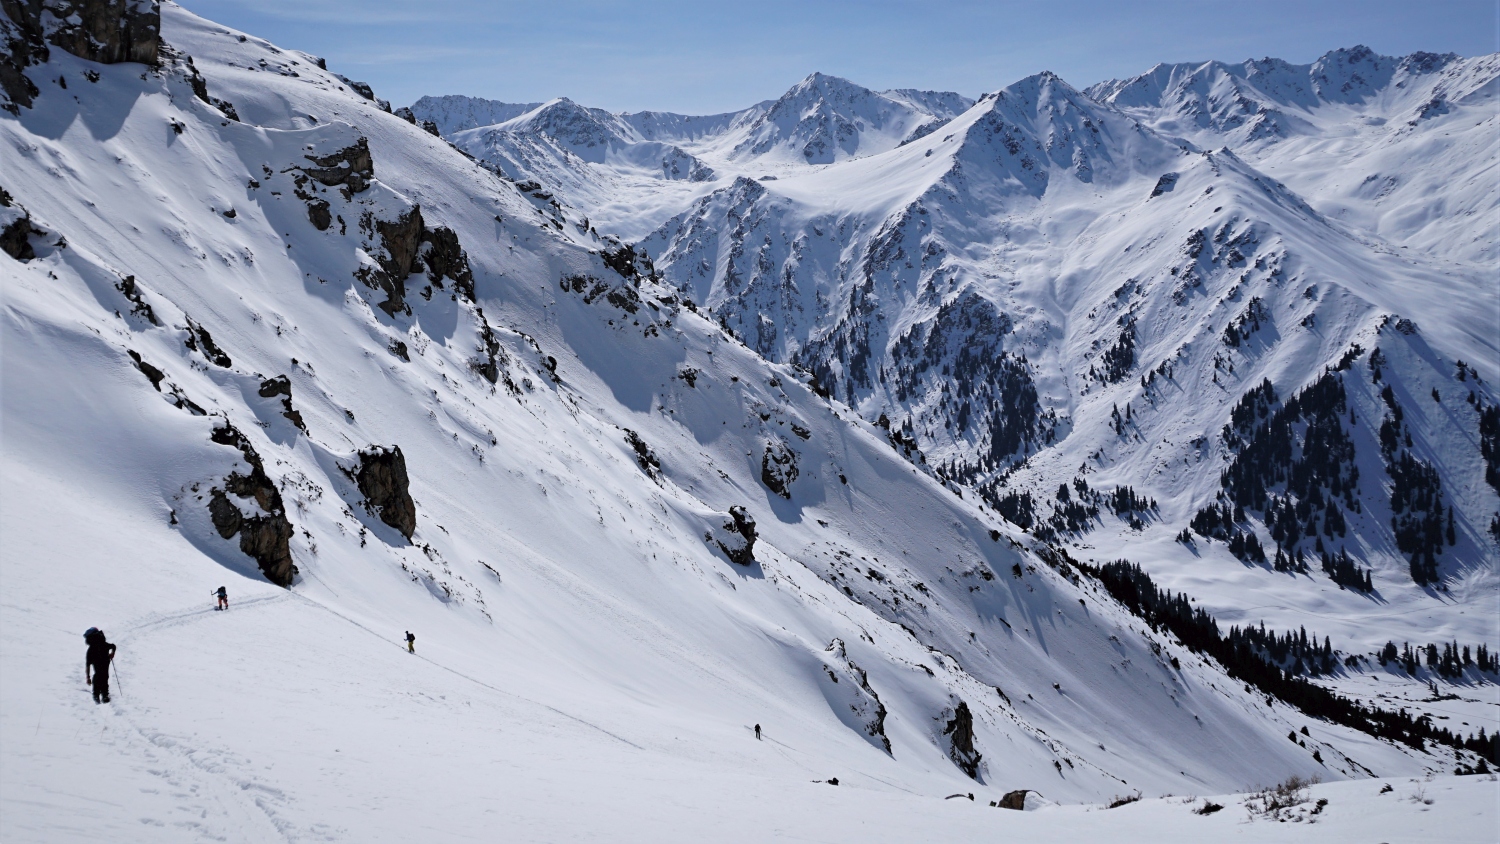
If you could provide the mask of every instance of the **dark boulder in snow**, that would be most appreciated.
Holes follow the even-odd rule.
[[[410,541],[416,526],[416,514],[414,502],[409,493],[409,481],[404,457],[398,445],[387,448],[377,446],[359,453],[360,463],[355,473],[355,480],[367,506],[377,513],[383,523],[395,529]]]
[[[1021,789],[1008,792],[1002,797],[998,803],[998,807],[1008,809],[1023,811],[1025,810],[1025,801],[1026,795],[1031,791],[1028,789]]]
[[[791,499],[790,485],[798,476],[797,454],[779,437],[768,442],[763,455],[761,479],[769,489],[786,499]]]
[[[705,535],[705,540],[716,546],[733,563],[748,566],[754,562],[753,548],[757,538],[756,521],[743,506],[731,506],[723,525]]]
[[[254,559],[267,579],[280,586],[289,587],[297,570],[291,555],[289,543],[294,529],[287,519],[280,493],[265,473],[261,459],[244,435],[230,424],[226,423],[213,431],[212,441],[237,448],[251,468],[250,473],[233,472],[225,478],[223,488],[215,487],[210,494],[209,511],[214,526],[222,538],[231,539],[238,534],[241,551]]]
[[[19,261],[28,261],[37,257],[29,241],[30,234],[46,234],[33,226],[29,215],[22,209],[11,207],[0,207],[0,250]]]
[[[295,410],[292,403],[292,393],[290,380],[285,374],[271,379],[264,380],[258,390],[259,397],[266,398],[282,397],[283,416],[290,421],[300,430],[306,433],[307,429],[299,411]]]
[[[948,741],[948,751],[950,759],[968,776],[977,780],[982,756],[977,750],[974,744],[973,719],[971,712],[965,701],[959,701],[944,726],[943,735]]]

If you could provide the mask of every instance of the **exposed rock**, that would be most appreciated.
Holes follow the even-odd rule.
[[[506,386],[514,395],[519,390],[510,378],[502,364],[506,359],[497,335],[494,330],[488,323],[481,308],[475,307],[475,315],[480,324],[479,338],[482,344],[480,351],[481,357],[471,362],[471,367],[492,384],[498,384],[503,379]]]
[[[34,250],[29,241],[30,235],[47,233],[34,226],[28,213],[17,207],[8,207],[0,213],[0,250],[19,261],[29,261],[36,257]]]
[[[441,278],[447,277],[454,282],[456,290],[469,301],[475,301],[474,277],[466,255],[455,232],[445,226],[425,231],[420,254],[426,265],[429,279],[441,288]]]
[[[127,354],[134,362],[136,366],[147,378],[155,389],[160,392],[162,382],[166,374],[158,368],[146,362],[139,353],[133,350],[127,350]]]
[[[131,313],[144,318],[153,325],[161,325],[150,305],[146,302],[136,281],[134,276],[124,276],[115,286],[132,305]]]
[[[307,202],[309,221],[320,231],[326,231],[332,223],[332,216],[329,203],[325,200],[319,199],[312,199]]]
[[[293,423],[298,429],[306,433],[307,429],[299,411],[294,409],[292,401],[292,393],[290,380],[285,374],[271,379],[264,380],[259,387],[258,394],[263,398],[273,398],[277,396],[282,396],[283,416]]]
[[[416,526],[416,514],[414,502],[409,493],[409,481],[404,458],[399,446],[385,447],[376,446],[359,453],[360,464],[355,473],[355,480],[367,506],[377,513],[383,523],[397,530],[410,541]]]
[[[191,350],[200,351],[206,359],[218,366],[228,368],[232,366],[232,360],[214,341],[208,330],[188,319],[188,336],[184,344]]]
[[[563,278],[560,282],[561,289],[582,295],[585,304],[593,304],[601,295],[609,303],[629,314],[634,314],[639,310],[641,299],[640,294],[628,280],[612,283],[588,275],[574,274]]]
[[[29,17],[18,8],[22,0],[0,0],[0,9],[4,10],[6,16],[0,16],[0,92],[5,98],[0,108],[18,116],[20,106],[30,108],[39,91],[31,80],[24,75],[25,68],[48,60],[50,52],[41,36],[40,30],[30,25]]]
[[[887,710],[868,681],[867,673],[849,658],[845,644],[841,639],[835,638],[826,649],[833,664],[841,670],[837,673],[825,665],[828,678],[837,686],[841,686],[839,697],[843,705],[848,707],[852,719],[865,734],[880,745],[887,753],[891,753],[891,744],[884,731]],[[839,674],[843,674],[847,682],[840,684]]]
[[[293,532],[279,492],[264,472],[263,464],[258,454],[241,432],[226,422],[212,433],[212,442],[237,448],[251,468],[249,475],[235,472],[226,477],[223,489],[216,487],[210,493],[209,511],[213,524],[222,538],[229,539],[239,534],[241,551],[253,558],[269,581],[284,587],[290,586],[297,571],[291,555],[289,541]]]
[[[719,529],[711,532],[704,538],[718,547],[732,563],[748,566],[754,562],[753,548],[757,538],[756,522],[744,507],[736,505],[729,508],[728,518]]]
[[[762,461],[762,481],[769,489],[787,499],[791,499],[790,484],[798,478],[797,454],[784,441],[777,436],[767,443]]]
[[[1031,791],[1027,789],[1021,789],[1008,792],[999,800],[998,807],[1000,808],[1024,811],[1025,807],[1025,797]]]
[[[379,268],[363,268],[356,276],[368,286],[386,293],[387,299],[378,306],[390,316],[410,310],[405,301],[405,279],[420,266],[417,254],[423,239],[424,230],[420,206],[414,206],[392,222],[376,219],[367,213],[361,223],[365,229],[378,235],[385,255],[376,259]]]
[[[1150,198],[1154,198],[1168,192],[1173,190],[1179,178],[1179,173],[1171,172],[1161,176],[1150,194]]]
[[[975,749],[972,714],[965,701],[959,701],[951,717],[944,726],[943,735],[949,739],[949,755],[953,762],[971,778],[977,779],[982,755]]]
[[[82,58],[105,64],[136,62],[156,66],[159,58],[161,17],[158,0],[4,0],[1,4],[8,17],[24,32],[41,34],[49,44]],[[38,60],[47,60],[44,53]]]
[[[633,430],[625,429],[625,440],[635,452],[637,461],[641,469],[654,479],[658,479],[661,467],[659,460],[647,443]]]
[[[346,188],[346,196],[365,191],[374,177],[373,162],[366,138],[360,137],[351,145],[324,156],[308,155],[303,156],[315,166],[302,166],[297,168],[308,176],[326,186],[332,187],[339,186]]]

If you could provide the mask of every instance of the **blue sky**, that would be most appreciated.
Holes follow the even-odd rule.
[[[379,95],[401,106],[424,94],[459,93],[513,102],[541,101],[559,96],[608,110],[660,110],[694,113],[729,111],[777,96],[813,70],[841,76],[875,89],[903,87],[952,90],[974,97],[1041,70],[1052,70],[1079,88],[1109,77],[1132,76],[1158,62],[1277,57],[1304,64],[1331,49],[1363,43],[1389,56],[1423,50],[1474,55],[1500,51],[1500,0],[1060,0],[969,2],[874,0],[867,2],[722,2],[581,0],[520,2],[471,0],[179,0],[196,13],[293,48],[324,56],[332,69],[372,84]]]

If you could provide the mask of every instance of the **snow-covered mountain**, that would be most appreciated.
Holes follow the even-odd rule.
[[[1489,275],[1405,254],[1329,219],[1231,151],[1194,152],[1043,73],[989,96],[941,131],[894,152],[769,183],[743,179],[698,201],[641,243],[666,278],[707,306],[760,353],[810,371],[821,388],[857,406],[866,417],[888,416],[894,433],[952,478],[974,485],[1018,524],[1083,538],[1099,522],[1098,505],[1053,495],[1060,485],[1089,485],[1158,501],[1144,522],[1128,507],[1115,515],[1144,529],[1127,531],[1122,542],[1178,533],[1230,488],[1220,475],[1236,462],[1237,439],[1222,434],[1252,390],[1269,378],[1281,400],[1361,361],[1366,436],[1350,433],[1366,485],[1349,542],[1275,541],[1269,521],[1254,529],[1266,549],[1351,554],[1361,568],[1373,568],[1384,599],[1429,604],[1428,584],[1451,578],[1474,600],[1492,601],[1496,489],[1482,481],[1480,410],[1496,401],[1486,382],[1469,379],[1468,363],[1496,360],[1493,310],[1471,306],[1494,299]],[[1410,453],[1450,482],[1424,512],[1439,518],[1452,511],[1457,526],[1437,575],[1410,573],[1428,555],[1389,509],[1401,456],[1386,452],[1375,435],[1379,419],[1414,413],[1428,445]],[[1291,587],[1289,624],[1333,599],[1374,647],[1388,636],[1414,636],[1430,622],[1369,626],[1389,609],[1342,589],[1331,577],[1322,588]],[[1159,571],[1195,565],[1205,548],[1153,549]],[[1236,557],[1264,565],[1266,590],[1283,581],[1269,552],[1236,550]],[[1238,545],[1252,533],[1217,527],[1207,533]],[[1492,618],[1480,613],[1468,633],[1493,637]],[[1462,407],[1433,408],[1444,390],[1462,398]],[[1434,350],[1415,326],[1441,326]],[[1401,347],[1401,373],[1377,362]],[[1379,399],[1376,392],[1393,382],[1406,398]],[[1226,596],[1215,609],[1235,613],[1236,599]]]
[[[699,195],[638,249],[602,234],[575,213],[586,205],[464,154],[330,72],[323,63],[162,3],[5,6],[0,201],[3,462],[0,732],[6,772],[0,828],[8,840],[402,840],[469,837],[763,840],[786,835],[868,842],[1056,832],[997,804],[1097,802],[1128,793],[1219,794],[1300,777],[1422,776],[1481,761],[1453,744],[1494,719],[1433,725],[1372,699],[1362,710],[1270,665],[1290,655],[1331,668],[1333,647],[1237,639],[1144,585],[1138,570],[1091,565],[1078,542],[1129,527],[1122,519],[1072,538],[1000,518],[1002,493],[1077,476],[1080,503],[1128,478],[1163,501],[1119,555],[1172,533],[1235,455],[1257,454],[1262,418],[1333,440],[1348,410],[1368,525],[1347,513],[1356,540],[1383,523],[1383,455],[1430,490],[1429,465],[1464,533],[1448,557],[1492,548],[1473,526],[1488,492],[1470,431],[1493,401],[1483,335],[1463,309],[1412,287],[1474,284],[1362,241],[1232,154],[1188,151],[1045,74],[983,98],[936,132],[873,123],[885,150],[763,181],[717,174],[702,183]],[[556,100],[474,133],[586,174],[657,143],[698,155],[690,119],[612,115]],[[1419,801],[1387,809],[1373,783],[1331,785],[1329,824],[1425,829]],[[115,702],[97,708],[77,685],[77,633],[93,624],[118,643]],[[1284,841],[1286,828],[1248,796],[1212,820],[1167,802],[1140,806],[1140,826],[1244,823]],[[1347,394],[1330,424],[1308,398],[1289,422],[1289,394],[1330,361]],[[1471,643],[1486,623],[1458,619],[1495,592],[1480,566],[1440,628]],[[1128,436],[1218,431],[1234,433],[1185,457],[1129,445]],[[1102,417],[1160,358],[1174,363],[1143,386],[1109,440]],[[1381,593],[1415,620],[1438,592],[1401,596],[1382,567]],[[1480,841],[1494,817],[1478,810],[1455,819],[1456,834]],[[1432,788],[1446,803],[1487,793],[1474,779]],[[1352,655],[1366,641],[1329,620],[1316,626]],[[1097,814],[1044,812],[1080,831],[1100,828]],[[689,266],[736,259],[742,281]],[[1475,358],[1455,388],[1450,345]],[[1394,446],[1371,433],[1381,412],[1394,417]],[[1226,555],[1202,538],[1169,554]],[[230,612],[212,612],[209,590],[228,584]],[[1363,667],[1397,690],[1406,673]],[[758,334],[760,301],[781,334]],[[1087,473],[1059,461],[1101,452]],[[796,231],[802,251],[775,252]]]
[[[1272,58],[1241,63],[1162,64],[1135,78],[1101,83],[1088,89],[1090,96],[1124,110],[1166,135],[1184,138],[1205,149],[1231,145],[1247,160],[1290,186],[1322,212],[1398,246],[1422,250],[1437,261],[1467,263],[1488,269],[1494,267],[1500,213],[1495,186],[1496,95],[1500,90],[1500,55],[1462,58],[1452,54],[1415,53],[1404,57],[1381,56],[1362,46],[1330,52],[1310,65],[1292,65]]]
[[[881,152],[832,164],[797,167],[768,147],[757,158],[739,141],[718,159],[713,186],[639,242],[666,280],[700,303],[760,354],[808,372],[819,388],[890,424],[891,438],[941,476],[968,485],[1014,522],[1092,556],[1095,548],[1122,549],[1237,622],[1332,628],[1353,651],[1375,652],[1388,640],[1417,640],[1437,627],[1476,641],[1500,636],[1494,619],[1496,498],[1493,415],[1497,324],[1492,267],[1481,258],[1492,238],[1493,88],[1495,57],[1382,57],[1354,48],[1299,68],[1275,61],[1156,69],[1142,78],[1079,91],[1045,72],[985,97],[937,131]],[[1347,444],[1343,480],[1315,491],[1289,475],[1315,471],[1303,456],[1306,400],[1286,403],[1310,387],[1352,413],[1327,432]],[[1401,165],[1400,182],[1430,207],[1424,216],[1378,197],[1340,201],[1332,158],[1353,151]],[[1239,455],[1248,433],[1231,430],[1258,402],[1295,430],[1289,456],[1250,485],[1227,479],[1260,458]],[[658,216],[693,192],[658,190],[660,179],[614,201]],[[1455,104],[1442,122],[1411,120],[1376,134],[1405,108],[1438,99]],[[592,204],[553,175],[541,180],[564,206]],[[1380,436],[1386,419],[1417,431],[1411,444]],[[1452,145],[1459,128],[1478,153]],[[1295,532],[1278,507],[1297,509]]]
[[[973,101],[953,93],[908,90],[874,92],[839,78],[815,72],[776,100],[721,115],[687,116],[664,112],[614,113],[583,107],[565,98],[538,105],[518,106],[463,97],[424,97],[411,107],[416,119],[432,121],[456,145],[518,183],[533,182],[575,211],[574,216],[603,233],[635,241],[718,184],[732,182],[739,174],[773,178],[785,170],[873,155],[923,136],[969,107]],[[484,113],[496,117],[490,124],[470,124]]]

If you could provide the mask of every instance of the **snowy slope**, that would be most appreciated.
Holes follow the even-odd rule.
[[[1310,65],[1292,65],[1272,58],[1241,63],[1162,64],[1135,78],[1101,83],[1088,89],[1089,95],[1126,111],[1159,131],[1210,149],[1228,144],[1254,165],[1291,186],[1322,212],[1397,245],[1421,250],[1438,260],[1493,268],[1497,238],[1496,171],[1497,154],[1496,101],[1500,55],[1462,58],[1452,54],[1415,53],[1404,57],[1381,56],[1361,46],[1329,52]]]
[[[973,104],[959,94],[903,89],[877,93],[837,77],[814,73],[776,100],[721,115],[687,116],[663,112],[615,113],[582,107],[564,98],[535,106],[522,107],[463,97],[424,97],[411,107],[419,120],[433,120],[447,139],[517,182],[536,182],[548,193],[558,195],[584,227],[632,241],[643,237],[695,199],[740,177],[771,177],[798,168],[858,158],[884,152],[929,133]],[[486,125],[483,115],[496,118]]]
[[[35,258],[3,259],[3,613],[12,621],[0,649],[8,681],[0,687],[6,840],[391,840],[507,834],[524,839],[723,834],[751,841],[806,832],[821,840],[960,839],[1003,828],[1041,836],[1033,816],[988,808],[1008,790],[1032,787],[1054,802],[1097,802],[1119,793],[1226,793],[1299,775],[1333,778],[1449,772],[1458,761],[1443,748],[1427,754],[1319,722],[1301,744],[1286,739],[1311,719],[1246,687],[1133,616],[1016,528],[911,463],[847,405],[818,398],[801,373],[761,357],[552,207],[344,86],[314,61],[164,5],[162,68],[95,64],[58,49],[27,72],[39,89],[33,105],[0,117],[6,200],[43,232],[24,238]],[[114,703],[96,708],[78,687],[78,631],[98,624],[120,645]],[[371,459],[399,447],[415,520],[361,479]],[[295,574],[289,590],[274,587],[275,541],[257,565],[244,540],[281,524]],[[1135,181],[1129,161],[1082,138],[1097,185]],[[1046,125],[1087,128],[1076,98],[1060,91]],[[939,133],[860,165],[927,160]],[[994,176],[982,187],[1030,204],[1031,189]],[[746,514],[755,520],[753,561],[737,564]],[[1425,829],[1416,803],[1379,816]],[[231,612],[212,613],[207,592],[227,583]],[[1490,787],[1469,779],[1452,786],[1455,801]],[[404,630],[417,633],[416,656],[395,650]],[[1368,782],[1348,804],[1379,806]],[[1071,146],[1049,158],[1081,171]],[[224,501],[241,533],[225,539]],[[1184,806],[1151,809],[1196,823]]]
[[[461,95],[424,96],[410,106],[417,120],[433,122],[445,136],[461,131],[506,122],[540,107],[544,103],[514,104]]]
[[[1126,488],[1158,503],[1145,528],[1088,536],[1090,526],[1122,524],[1110,515],[1084,517],[1082,531],[1053,522],[1092,558],[1110,559],[1093,548],[1120,548],[1235,620],[1335,630],[1353,653],[1444,629],[1472,642],[1495,640],[1494,538],[1486,530],[1500,503],[1483,476],[1475,404],[1494,404],[1495,313],[1471,305],[1494,300],[1489,274],[1400,252],[1323,214],[1230,151],[1196,153],[1043,73],[989,96],[938,133],[889,153],[770,182],[741,181],[705,197],[641,243],[668,279],[711,308],[763,355],[800,365],[871,419],[882,414],[948,476],[989,490],[991,502],[1030,494],[1037,523],[1066,509],[1052,491],[1078,480],[1105,492]],[[1380,582],[1378,601],[1344,590],[1320,577],[1289,579],[1264,563],[1248,572],[1220,549],[1162,543],[1216,497],[1230,454],[1219,435],[1240,397],[1268,377],[1284,399],[1314,382],[1358,344],[1363,365],[1374,348],[1409,347],[1395,367],[1404,410],[1417,414],[1426,444],[1417,449],[1445,481],[1445,502],[1462,526],[1441,566],[1454,605],[1414,583],[1391,529],[1390,483],[1373,431],[1387,410],[1370,367],[1360,366],[1362,399],[1354,417],[1375,421],[1356,437],[1364,511],[1344,546]],[[1484,383],[1467,380],[1457,360],[1483,367]],[[1392,330],[1396,317],[1411,319],[1419,333]],[[1225,562],[1206,574],[1198,562],[1205,554]],[[1267,597],[1245,606],[1247,586]],[[1446,406],[1427,397],[1436,390],[1451,397]]]

